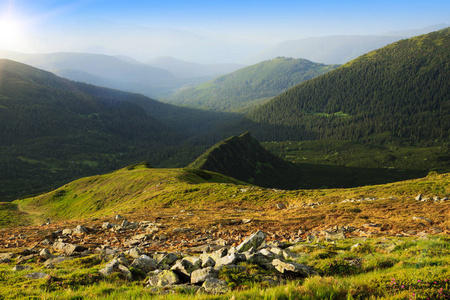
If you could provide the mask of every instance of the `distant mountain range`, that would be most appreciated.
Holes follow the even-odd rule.
[[[449,26],[448,24],[438,24],[421,29],[390,32],[383,35],[363,36],[351,35],[315,37],[286,41],[263,50],[249,57],[244,61],[248,64],[251,64],[281,56],[307,59],[316,62],[328,64],[343,64],[364,54],[371,51],[385,46],[396,41],[418,35],[427,33],[445,28]]]
[[[68,79],[121,90],[140,93],[152,97],[158,97],[172,93],[176,89],[186,85],[197,84],[208,80],[215,76],[233,71],[242,66],[230,64],[206,65],[191,63],[169,58],[154,60],[150,66],[128,57],[85,53],[63,53],[29,54],[18,53],[4,50],[0,52],[0,57],[17,61],[51,72],[57,75]]]
[[[225,63],[211,64],[202,64],[190,62],[185,61],[177,59],[173,57],[160,57],[152,60],[148,61],[148,65],[159,68],[167,70],[179,78],[207,77],[214,77],[233,72],[241,68],[246,66],[242,64],[229,64]]]
[[[281,58],[266,61],[247,67],[238,70],[232,73],[218,77],[211,81],[206,82],[194,87],[184,89],[173,95],[168,98],[169,103],[179,104],[191,107],[221,111],[245,111],[285,91],[289,88],[307,80],[323,74],[340,66],[336,65],[327,65],[315,63],[303,59]]]

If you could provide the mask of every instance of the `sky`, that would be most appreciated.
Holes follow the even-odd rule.
[[[207,0],[167,0],[161,1],[125,0],[0,0],[0,48],[24,53],[69,51],[78,52],[90,52],[117,55],[127,55],[140,60],[149,60],[153,57],[162,56],[175,56],[187,60],[214,60],[212,55],[215,51],[215,60],[231,62],[251,53],[283,41],[317,36],[340,35],[377,35],[392,31],[422,28],[439,23],[450,23],[450,0],[405,0],[339,1],[324,0],[307,1],[281,0],[275,1],[255,0]]]

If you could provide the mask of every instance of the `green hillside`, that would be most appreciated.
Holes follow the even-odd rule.
[[[188,166],[188,168],[199,169],[211,171],[226,175],[243,181],[265,187],[292,189],[301,186],[301,177],[297,168],[267,151],[247,132],[240,136],[234,136],[220,142],[209,149],[194,162]]]
[[[0,198],[7,199],[55,187],[68,180],[113,169],[133,162],[137,159],[156,160],[161,153],[161,149],[173,145],[179,138],[175,130],[148,115],[142,108],[118,97],[94,95],[87,92],[90,86],[82,85],[57,77],[50,73],[8,60],[0,60],[0,168],[2,172],[0,178]]]
[[[145,163],[133,165],[107,174],[82,178],[67,184],[51,192],[30,198],[13,202],[14,208],[25,214],[29,213],[28,218],[23,217],[23,222],[33,222],[33,214],[38,218],[37,222],[50,218],[55,220],[68,219],[77,219],[108,214],[116,212],[129,212],[139,209],[147,209],[157,207],[170,207],[174,202],[179,200],[178,204],[190,205],[212,203],[214,197],[219,202],[224,200],[218,195],[226,188],[212,183],[245,184],[229,177],[207,171],[182,169],[155,169],[150,167]],[[198,196],[202,194],[207,194],[202,197]]]
[[[50,192],[37,196],[14,201],[10,203],[0,203],[0,227],[22,224],[35,223],[39,224],[47,218],[54,220],[79,220],[84,218],[109,216],[119,213],[140,213],[147,210],[170,208],[178,209],[198,209],[215,210],[215,207],[228,208],[247,206],[252,207],[267,207],[280,202],[296,204],[320,200],[330,202],[358,197],[369,197],[409,196],[423,193],[428,195],[433,194],[443,197],[449,194],[450,174],[432,175],[423,178],[409,181],[397,182],[384,185],[376,185],[345,189],[292,190],[288,191],[259,188],[217,173],[195,169],[158,169],[149,167],[148,164],[137,164],[106,174],[82,178],[66,184]]]
[[[230,74],[221,76],[213,80],[194,87],[184,89],[169,98],[170,102],[187,106],[220,111],[237,111],[257,105],[285,91],[289,88],[307,80],[325,73],[338,67],[337,65],[327,65],[316,63],[302,59],[296,59],[279,57],[275,59],[262,62],[255,65],[243,68]]]
[[[435,143],[450,142],[449,130],[450,126],[450,28],[398,42],[362,56],[329,73],[303,83],[291,89],[251,112],[245,120],[236,125],[240,129],[250,130],[260,141],[289,140],[313,140],[322,139],[349,140],[378,143],[389,141],[396,141],[426,145]]]

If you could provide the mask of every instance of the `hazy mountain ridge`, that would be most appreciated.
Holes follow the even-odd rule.
[[[221,63],[213,64],[202,64],[180,60],[173,57],[160,57],[149,61],[148,63],[149,65],[167,70],[179,78],[207,77],[211,77],[218,76],[229,73],[233,72],[246,66],[242,64]]]
[[[185,70],[186,74],[189,72],[195,72],[188,78],[178,78],[168,70],[154,66],[150,66],[128,57],[120,57],[106,55],[86,53],[62,53],[28,54],[19,53],[3,50],[0,53],[0,57],[17,61],[51,72],[68,79],[111,88],[132,92],[141,93],[150,97],[157,97],[171,93],[176,89],[186,85],[198,84],[211,78],[196,77],[195,71]],[[187,64],[195,69],[196,65]]]
[[[356,58],[361,55],[373,50],[380,48],[404,38],[405,37],[379,36],[330,36],[326,37],[312,37],[298,40],[286,41],[271,47],[256,54],[247,59],[248,62],[255,62],[275,58],[273,57],[283,56],[297,58],[302,58],[317,62],[328,64],[342,64]]]
[[[222,111],[236,111],[253,106],[257,105],[271,97],[275,96],[285,91],[289,88],[302,82],[325,73],[338,67],[337,65],[327,65],[315,63],[307,60],[287,58],[280,57],[272,60],[266,61],[240,69],[230,74],[224,75],[194,87],[184,89],[170,97],[168,101],[172,103],[193,107]]]

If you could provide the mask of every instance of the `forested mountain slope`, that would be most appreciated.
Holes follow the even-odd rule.
[[[143,96],[74,82],[60,78],[48,72],[8,60],[0,60],[0,199],[7,199],[54,187],[68,180],[88,175],[109,171],[125,165],[147,159],[152,165],[171,156],[173,150],[184,140],[196,133],[214,128],[214,124],[220,121],[220,116],[192,109],[180,108],[158,102]]]
[[[251,131],[260,141],[331,139],[381,142],[385,140],[398,139],[411,143],[430,144],[436,142],[450,142],[450,28],[398,42],[362,56],[329,73],[298,85],[251,112],[244,121],[237,126]]]
[[[229,74],[221,76],[211,81],[189,88],[180,91],[169,98],[169,102],[192,107],[203,108],[220,111],[236,111],[256,105],[287,90],[287,89],[304,81],[315,77],[337,68],[337,65],[326,65],[312,62],[307,60],[280,57],[272,60],[262,62],[252,66],[246,67]]]

